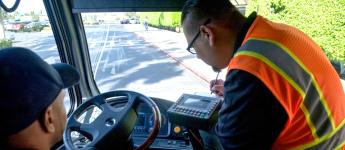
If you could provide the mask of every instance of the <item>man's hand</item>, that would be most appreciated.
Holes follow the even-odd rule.
[[[216,80],[212,80],[210,83],[210,87],[211,93],[214,93],[218,96],[223,96],[224,94],[224,81],[222,79],[218,79]]]

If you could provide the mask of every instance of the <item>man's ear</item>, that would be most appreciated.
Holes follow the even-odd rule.
[[[55,117],[53,111],[52,107],[51,105],[47,107],[46,110],[45,110],[40,122],[41,122],[42,129],[46,132],[50,133],[54,133],[55,132],[55,128],[53,120],[54,120],[53,118]]]
[[[207,27],[209,26],[202,25],[201,27],[200,25],[200,29],[201,35],[202,37],[207,39],[209,43],[210,46],[213,47],[215,43],[215,35],[212,29],[213,28]]]

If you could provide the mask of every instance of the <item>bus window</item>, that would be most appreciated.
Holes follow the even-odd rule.
[[[209,94],[209,80],[216,75],[211,68],[186,50],[187,45],[183,33],[177,28],[173,27],[162,29],[154,24],[149,24],[148,21],[152,22],[154,15],[163,13],[157,12],[152,13],[144,12],[129,13],[113,12],[105,13],[82,13],[82,17],[87,39],[92,69],[94,78],[101,93],[119,89],[134,90],[149,96],[175,101],[184,93],[191,93],[189,94],[202,93]],[[156,21],[163,23],[164,17],[162,17]],[[178,15],[177,20],[181,18]]]
[[[49,64],[57,63],[61,62],[55,41],[48,17],[42,0],[31,0],[29,1],[21,1],[16,11],[11,13],[4,13],[4,10],[1,17],[3,17],[3,26],[4,32],[0,31],[0,33],[4,33],[2,35],[0,34],[2,40],[0,44],[1,48],[8,47],[24,47],[30,49],[36,53]],[[70,101],[68,90],[66,90],[65,98],[64,102],[65,104],[66,112],[69,112],[71,106]]]

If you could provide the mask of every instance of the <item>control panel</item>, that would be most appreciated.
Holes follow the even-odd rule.
[[[200,96],[199,95],[183,94],[178,100],[178,101],[169,108],[167,112],[168,112],[168,116],[171,122],[174,123],[182,125],[187,127],[199,129],[208,130],[212,127],[212,124],[216,122],[217,112],[220,106],[222,101],[220,98]]]

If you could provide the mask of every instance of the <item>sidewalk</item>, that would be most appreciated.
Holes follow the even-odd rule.
[[[159,49],[166,54],[171,58],[175,60],[182,66],[194,73],[195,75],[208,84],[213,79],[215,79],[217,74],[212,70],[212,68],[199,59],[194,55],[190,53],[186,50],[187,45],[186,40],[183,33],[178,33],[159,29],[155,28],[151,28],[147,31],[143,31],[141,27],[134,31],[134,33],[147,42],[151,44]],[[218,79],[225,79],[226,69],[224,69],[219,75]]]

